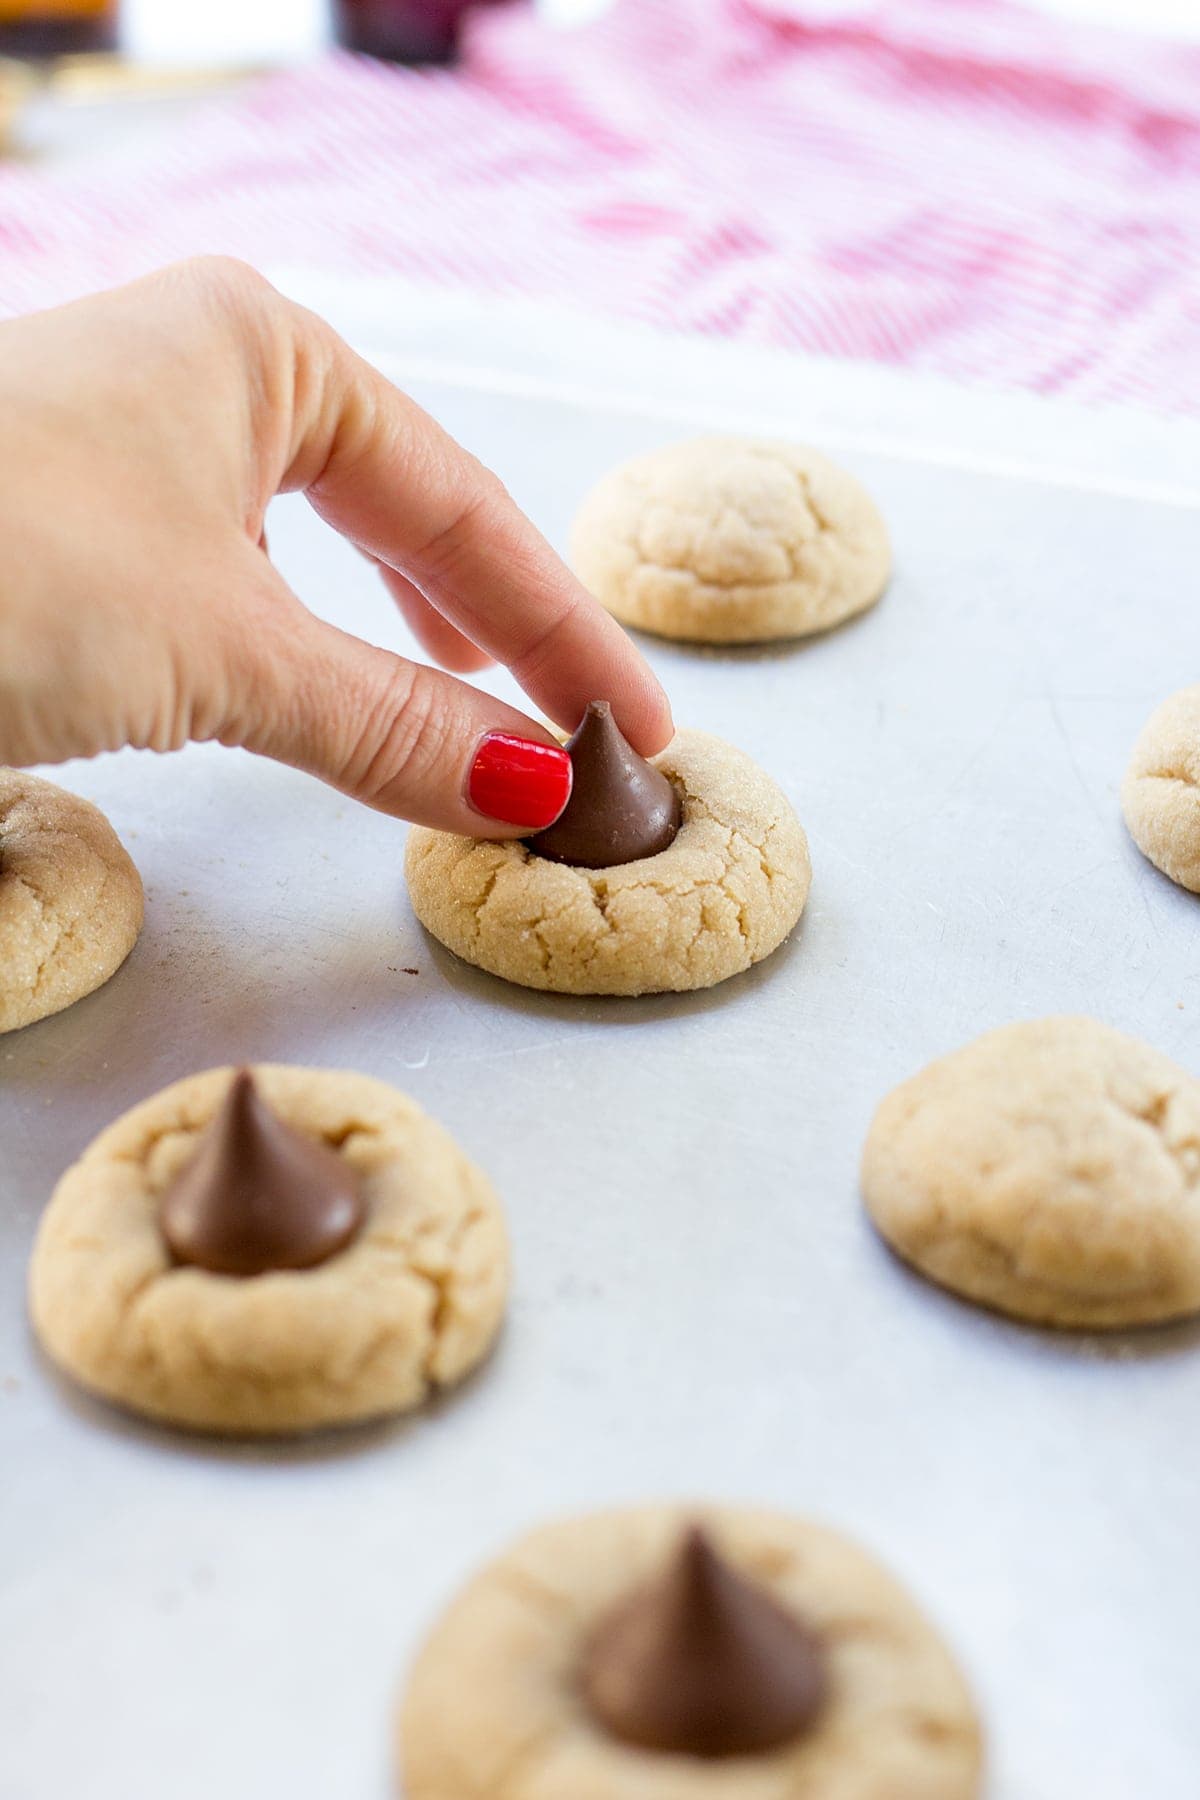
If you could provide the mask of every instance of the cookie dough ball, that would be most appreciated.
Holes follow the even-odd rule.
[[[1117,1328],[1174,1319],[1200,1310],[1200,1083],[1151,1047],[1087,1018],[1057,1017],[1007,1026],[934,1063],[887,1096],[877,1113],[867,1138],[862,1175],[864,1197],[877,1228],[896,1251],[929,1278],[962,1296],[1016,1317],[1059,1327]]]
[[[623,623],[678,640],[730,645],[803,636],[830,628],[877,602],[887,585],[892,561],[887,531],[877,508],[858,480],[814,450],[770,441],[729,437],[704,437],[666,447],[631,460],[604,477],[584,502],[571,531],[571,558],[582,583]]]
[[[283,1123],[337,1153],[357,1178],[365,1203],[365,1222],[348,1246],[315,1267],[278,1269],[248,1278],[175,1262],[160,1226],[160,1206],[229,1097],[234,1071],[216,1070],[185,1079],[136,1107],[101,1134],[63,1178],[42,1221],[32,1260],[29,1295],[36,1334],[53,1360],[87,1389],[152,1418],[200,1430],[269,1435],[358,1421],[415,1408],[436,1388],[456,1384],[484,1357],[501,1324],[508,1282],[507,1236],[494,1190],[447,1133],[406,1096],[381,1081],[355,1074],[267,1065],[253,1071],[258,1092]]]
[[[948,1652],[905,1592],[865,1552],[828,1530],[789,1516],[757,1510],[651,1508],[596,1515],[539,1529],[475,1578],[443,1615],[416,1662],[400,1716],[400,1760],[407,1800],[672,1800],[937,1800],[975,1800],[981,1789],[981,1737],[968,1691]],[[694,1524],[699,1524],[727,1567],[815,1637],[826,1666],[822,1707],[794,1739],[753,1753],[689,1755],[632,1745],[616,1737],[589,1703],[588,1665],[598,1633],[628,1599],[664,1576]],[[770,1625],[746,1619],[739,1634],[740,1646],[758,1655],[769,1649]],[[710,1627],[699,1674],[712,1676],[712,1609],[702,1602],[690,1611]],[[612,1682],[609,1700],[646,1704],[644,1681],[623,1696]],[[745,1683],[740,1705],[761,1701],[761,1683]]]
[[[1200,893],[1200,684],[1180,691],[1163,703],[1147,723],[1137,741],[1122,789],[1122,808],[1129,831],[1142,853],[1160,870],[1184,888]]]
[[[411,830],[405,859],[409,891],[417,918],[436,938],[465,960],[518,985],[576,995],[633,995],[708,987],[752,966],[775,950],[798,921],[809,891],[811,870],[805,834],[781,790],[748,756],[707,733],[681,731],[654,763],[675,785],[682,799],[682,825],[670,846],[656,855],[608,869],[577,868],[541,858],[519,841],[483,841],[421,828]]]
[[[17,1029],[67,1008],[105,983],[126,959],[136,942],[143,920],[143,888],[137,871],[103,814],[89,802],[22,771],[0,767],[0,1033]]]

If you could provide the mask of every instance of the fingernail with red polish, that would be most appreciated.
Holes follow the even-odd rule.
[[[490,732],[482,739],[471,767],[467,791],[471,805],[484,817],[533,830],[545,829],[559,817],[571,795],[572,767],[568,753],[559,747],[525,739],[502,732]]]

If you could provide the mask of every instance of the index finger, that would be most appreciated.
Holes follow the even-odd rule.
[[[317,320],[296,307],[297,406],[286,486],[303,487],[319,513],[356,544],[415,583],[450,622],[512,672],[523,688],[559,726],[573,731],[591,699],[608,699],[627,738],[646,756],[662,750],[674,730],[666,694],[633,642],[575,578],[490,471],[452,439],[433,419]]]

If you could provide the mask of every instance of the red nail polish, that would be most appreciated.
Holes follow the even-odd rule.
[[[467,791],[471,805],[485,817],[534,830],[544,829],[558,818],[571,795],[572,767],[569,755],[564,749],[500,732],[490,732],[482,739],[471,767]]]

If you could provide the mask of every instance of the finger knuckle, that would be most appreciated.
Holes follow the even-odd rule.
[[[203,255],[165,270],[162,278],[192,312],[196,329],[203,341],[221,343],[231,337],[241,340],[278,336],[277,328],[285,302],[264,276],[249,264],[224,255]]]
[[[425,670],[400,663],[369,708],[359,726],[346,771],[346,784],[368,800],[378,797],[385,789],[401,778],[418,789],[429,783],[447,752],[448,723],[438,702],[435,686]]]
[[[507,492],[499,478],[480,465],[473,470],[469,480],[462,485],[446,520],[418,552],[419,563],[427,577],[436,580],[448,580],[481,541],[485,542],[494,534],[508,501]]]
[[[518,682],[536,684],[545,669],[552,667],[558,658],[560,647],[576,624],[583,599],[582,593],[573,593],[568,597],[561,610],[525,644],[509,665]]]
[[[276,292],[265,277],[250,264],[238,258],[221,254],[206,254],[192,258],[181,266],[183,274],[211,299],[235,306],[261,302]]]

